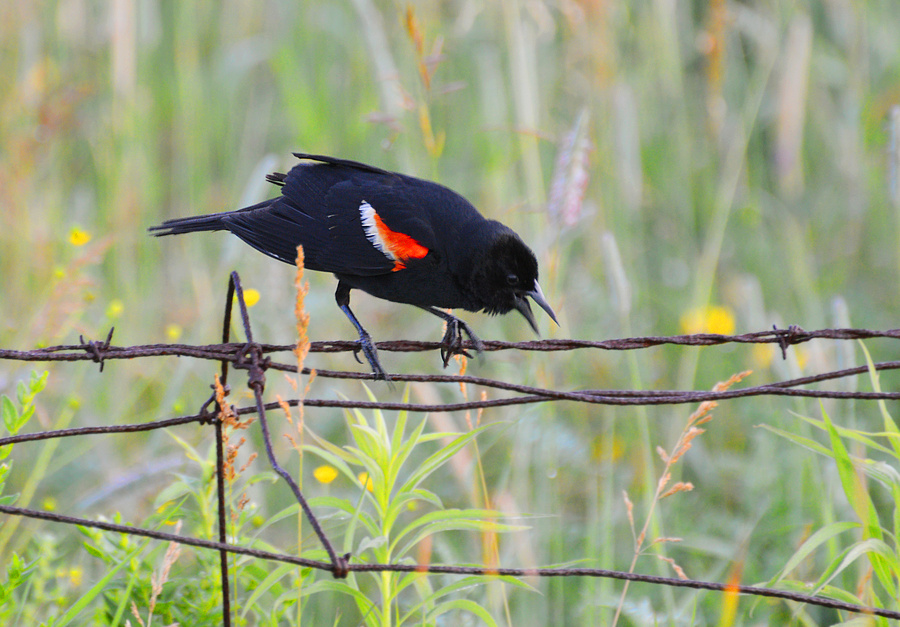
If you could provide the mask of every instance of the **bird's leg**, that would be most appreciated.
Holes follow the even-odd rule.
[[[381,380],[390,381],[390,377],[382,367],[378,358],[376,347],[367,331],[364,329],[355,316],[349,306],[351,288],[339,280],[335,296],[338,305],[354,326],[358,332],[359,336],[359,348],[354,351],[354,357],[359,361],[358,353],[361,349],[371,367],[376,379]]]
[[[419,306],[423,309],[443,319],[447,323],[447,328],[441,342],[441,357],[445,368],[448,364],[450,359],[457,354],[471,358],[470,354],[463,348],[463,331],[480,355],[484,349],[483,343],[465,322],[449,313],[430,306]]]

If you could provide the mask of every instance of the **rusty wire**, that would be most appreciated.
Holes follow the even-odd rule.
[[[773,588],[720,583],[649,575],[602,569],[586,568],[520,568],[467,566],[424,564],[348,564],[346,572],[412,572],[434,574],[522,577],[595,577],[696,589],[761,596],[811,604],[832,609],[896,619],[900,619],[900,612],[881,608],[870,607]],[[191,546],[285,563],[326,571],[334,571],[331,563],[285,554],[172,534],[150,529],[137,528],[132,526],[62,515],[50,512],[0,505],[0,513],[72,525],[76,525],[149,538]]]
[[[441,404],[422,404],[393,402],[320,399],[303,399],[304,407],[325,407],[413,411],[420,412],[452,411],[563,400],[606,405],[649,405],[694,403],[757,396],[796,396],[820,398],[877,400],[900,399],[900,392],[852,392],[829,390],[799,390],[796,386],[843,378],[868,372],[867,366],[858,366],[805,377],[745,388],[732,389],[724,392],[706,391],[651,390],[647,391],[617,390],[587,390],[571,392],[561,392],[470,376],[448,375],[391,375],[393,381],[424,382],[461,382],[500,389],[524,392],[523,396],[501,399]],[[25,442],[86,435],[142,432],[208,420],[208,411],[202,410],[196,414],[142,423],[71,428],[16,435],[0,438],[0,446]],[[333,376],[341,378],[372,378],[370,374],[338,371],[317,371],[317,376]],[[900,361],[873,363],[873,369],[879,371],[900,369]],[[237,416],[259,413],[256,404],[234,409]],[[271,362],[268,368],[289,370],[297,367]],[[279,409],[280,402],[263,403],[264,410]],[[298,398],[283,401],[293,407],[300,405]],[[247,345],[240,345],[238,349],[243,350]]]
[[[483,341],[484,352],[511,350],[547,352],[592,349],[615,351],[636,350],[665,345],[694,346],[709,346],[736,343],[752,344],[773,343],[785,351],[788,347],[816,339],[851,340],[886,338],[900,339],[900,329],[879,330],[838,328],[806,331],[796,326],[787,328],[736,335],[702,334],[624,338],[598,341],[563,339],[549,339],[518,342]],[[244,343],[226,343],[209,345],[155,344],[122,347],[111,345],[112,330],[104,342],[93,341],[70,345],[61,345],[28,350],[0,349],[0,359],[28,361],[72,361],[91,360],[101,364],[104,360],[156,356],[181,356],[205,359],[235,361]],[[397,340],[376,342],[377,350],[392,352],[418,352],[440,350],[440,342]],[[310,343],[309,353],[354,352],[358,350],[358,341],[317,341]],[[259,347],[263,354],[294,351],[295,345],[279,345],[259,343]],[[462,347],[471,351],[475,346],[469,341],[464,341]],[[335,372],[336,377],[353,374]]]
[[[0,348],[0,359],[38,362],[91,360],[103,367],[107,360],[163,356],[184,356],[221,362],[221,384],[226,385],[229,365],[248,371],[248,384],[254,393],[254,405],[235,409],[237,415],[258,414],[268,457],[275,472],[287,481],[330,559],[324,562],[226,544],[221,421],[209,409],[215,399],[214,394],[197,414],[140,424],[64,429],[0,438],[0,445],[72,436],[146,431],[194,422],[216,424],[219,542],[8,506],[0,506],[2,513],[131,534],[216,550],[220,553],[224,625],[231,625],[227,554],[241,554],[329,571],[338,579],[351,573],[381,571],[519,577],[598,577],[770,597],[858,613],[900,619],[900,612],[854,604],[776,589],[661,577],[591,568],[515,568],[396,564],[351,564],[349,555],[338,555],[292,477],[279,466],[272,449],[265,411],[279,407],[279,403],[264,403],[265,370],[297,372],[297,366],[272,361],[268,354],[295,350],[295,345],[255,344],[238,274],[232,272],[224,318],[222,343],[213,345],[156,344],[125,347],[111,345],[113,328],[103,342],[80,339],[80,343],[20,351]],[[803,386],[865,373],[869,368],[863,366],[724,392],[665,390],[587,390],[557,391],[467,375],[390,375],[394,382],[442,382],[478,385],[517,394],[506,398],[443,404],[424,404],[303,398],[303,406],[401,410],[425,412],[465,410],[508,405],[563,401],[610,405],[647,405],[692,403],[756,396],[799,396],[821,398],[877,400],[900,399],[900,393],[797,389]],[[881,338],[900,339],[900,330],[832,329],[809,331],[794,327],[737,335],[700,334],[663,337],[628,338],[600,341],[572,340],[546,340],[522,342],[484,341],[484,350],[566,351],[579,349],[634,350],[663,345],[707,346],[731,343],[776,343],[785,356],[788,347],[815,339],[846,340]],[[377,343],[378,350],[404,352],[439,350],[440,342],[391,341]],[[236,292],[247,343],[229,343],[232,297]],[[311,342],[310,353],[329,353],[359,350],[356,341]],[[323,370],[316,370],[316,376],[347,379],[373,379],[369,373]],[[900,360],[873,364],[875,370],[900,369]],[[287,403],[294,407],[302,402],[295,398]],[[463,348],[474,348],[468,341]]]

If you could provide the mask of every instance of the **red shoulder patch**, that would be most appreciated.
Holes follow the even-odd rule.
[[[403,233],[390,229],[384,222],[372,206],[364,200],[359,209],[363,228],[367,238],[378,250],[394,261],[394,267],[392,271],[398,271],[406,268],[404,261],[410,259],[419,259],[424,257],[428,254],[429,250],[418,242],[412,237]]]

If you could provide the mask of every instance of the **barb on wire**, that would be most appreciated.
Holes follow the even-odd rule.
[[[603,569],[583,568],[524,568],[490,567],[397,563],[385,564],[346,564],[347,572],[396,572],[488,576],[533,577],[595,577],[649,583],[660,585],[725,592],[735,592],[748,595],[775,598],[861,614],[865,614],[900,620],[900,612],[772,588],[719,583],[648,575]],[[245,547],[171,534],[159,531],[62,515],[54,513],[11,506],[0,505],[0,513],[21,516],[65,524],[77,525],[150,538],[192,546],[298,565],[325,571],[333,572],[334,566],[329,563]]]
[[[102,374],[104,366],[105,352],[110,348],[111,340],[116,327],[111,327],[106,339],[104,342],[92,341],[85,342],[83,336],[79,334],[79,341],[89,357],[95,362],[99,364],[99,370]]]

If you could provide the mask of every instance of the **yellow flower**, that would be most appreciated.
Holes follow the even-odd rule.
[[[80,567],[74,567],[69,569],[68,576],[70,582],[73,587],[77,587],[81,585],[83,577],[83,569]]]
[[[735,321],[733,313],[729,308],[722,306],[714,306],[707,309],[707,327],[710,333],[725,335],[731,335],[735,329]]]
[[[807,348],[803,346],[797,346],[796,349],[796,359],[799,370],[803,370],[809,359],[810,354]]]
[[[689,335],[702,332],[704,328],[704,320],[702,308],[693,308],[682,315],[679,322],[680,329],[683,334]]]
[[[107,317],[112,318],[117,318],[121,315],[124,310],[124,305],[122,301],[118,299],[115,299],[109,302],[106,312]]]
[[[90,241],[92,236],[87,232],[76,227],[71,229],[69,236],[69,242],[75,246],[82,246],[86,244]]]
[[[373,492],[374,489],[372,480],[368,473],[364,471],[357,476],[361,484],[365,486],[368,491]]]
[[[338,472],[335,468],[329,465],[323,465],[316,468],[313,473],[315,479],[323,484],[329,484],[337,478]]]
[[[244,299],[246,304],[248,308],[253,306],[259,302],[260,298],[260,294],[258,290],[251,288],[244,290]]]
[[[735,327],[734,313],[729,308],[722,306],[704,306],[690,309],[680,318],[680,327],[683,334],[710,333],[728,335],[733,334]]]
[[[165,327],[165,334],[169,341],[175,342],[181,337],[182,333],[182,328],[180,325],[173,323],[170,324]]]

